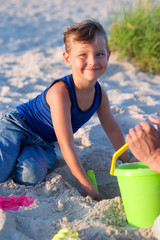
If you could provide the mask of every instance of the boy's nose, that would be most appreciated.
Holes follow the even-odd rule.
[[[89,59],[89,65],[91,65],[91,66],[96,64],[96,60],[95,56],[90,56]]]

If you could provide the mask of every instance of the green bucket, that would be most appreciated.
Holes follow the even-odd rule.
[[[124,164],[120,165],[114,169],[114,174],[117,178],[126,215],[129,225],[140,228],[145,228],[149,227],[153,225],[154,221],[160,213],[160,174],[154,171],[149,168],[143,163],[139,162],[139,163],[128,164]]]

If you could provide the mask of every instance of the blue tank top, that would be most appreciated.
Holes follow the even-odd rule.
[[[53,127],[50,109],[49,106],[46,101],[46,94],[49,88],[54,84],[59,81],[63,81],[65,83],[68,90],[71,102],[71,120],[73,132],[74,133],[84,124],[90,119],[97,110],[98,109],[101,102],[101,88],[99,83],[97,82],[95,86],[95,93],[94,100],[91,107],[88,110],[84,111],[81,110],[78,105],[75,92],[74,84],[73,80],[72,75],[68,75],[64,77],[53,82],[52,85],[35,98],[31,100],[16,107],[18,111],[25,119],[30,128],[37,134],[43,138],[45,140],[51,142],[57,141],[57,140]]]

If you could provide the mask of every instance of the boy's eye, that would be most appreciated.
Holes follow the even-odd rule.
[[[104,56],[106,54],[102,53],[97,53],[97,56]]]
[[[85,55],[87,54],[80,54],[80,58],[81,56],[82,58],[87,56]]]

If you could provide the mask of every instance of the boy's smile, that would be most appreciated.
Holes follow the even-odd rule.
[[[97,34],[95,38],[92,42],[82,42],[74,41],[74,39],[71,40],[72,44],[70,52],[64,54],[65,60],[68,66],[72,67],[72,72],[74,80],[80,82],[78,83],[82,83],[82,87],[85,83],[85,86],[91,83],[92,81],[95,85],[95,83],[100,76],[106,71],[108,64],[109,53],[107,52],[106,43],[106,42],[103,36],[99,34]]]

